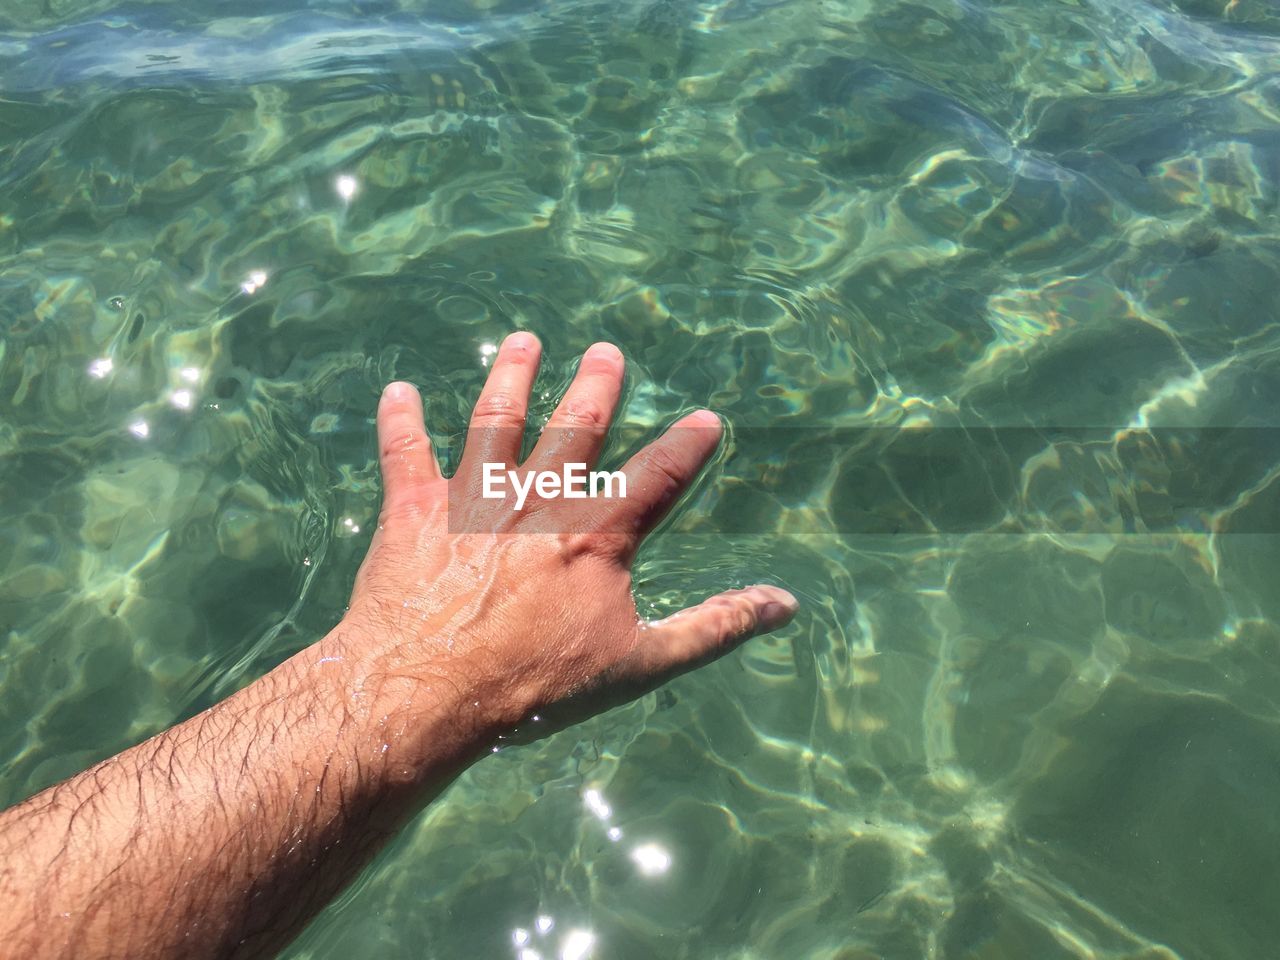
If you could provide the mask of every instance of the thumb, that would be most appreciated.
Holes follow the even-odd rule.
[[[661,620],[641,623],[638,629],[638,643],[625,660],[600,678],[607,690],[602,691],[606,703],[618,704],[650,691],[673,677],[720,657],[754,635],[778,629],[790,621],[798,608],[798,601],[787,591],[770,585],[760,585],[724,592]],[[603,710],[600,699],[579,695],[539,711],[542,719],[552,721],[539,730],[524,729],[509,737],[515,743],[546,734]]]
[[[726,591],[664,619],[646,624],[642,638],[643,657],[646,668],[654,674],[670,676],[687,671],[718,658],[753,636],[775,630],[789,623],[800,605],[795,597],[786,590],[770,585],[756,585],[742,589]]]

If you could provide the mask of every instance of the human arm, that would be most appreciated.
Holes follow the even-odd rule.
[[[31,958],[194,958],[270,956],[289,940],[415,812],[496,740],[535,714],[561,724],[637,694],[789,620],[796,603],[785,591],[764,585],[724,594],[658,623],[640,622],[630,593],[630,565],[640,542],[699,471],[719,441],[719,420],[704,412],[687,417],[626,464],[628,496],[619,501],[544,501],[521,513],[477,495],[481,463],[514,465],[540,349],[531,334],[515,334],[503,343],[476,408],[461,464],[452,479],[443,479],[423,424],[421,401],[411,386],[391,384],[377,411],[384,500],[377,531],[357,578],[348,613],[328,636],[211,709],[0,814],[0,956]],[[587,352],[573,383],[523,470],[596,459],[621,389],[624,364],[616,348],[599,344]]]

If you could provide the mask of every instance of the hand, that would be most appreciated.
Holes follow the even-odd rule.
[[[555,725],[628,699],[732,649],[746,638],[787,624],[798,606],[791,594],[777,587],[761,585],[723,593],[657,622],[640,620],[631,593],[630,567],[641,541],[691,483],[720,442],[719,418],[705,410],[688,415],[625,464],[626,497],[607,499],[529,499],[518,512],[511,501],[481,498],[483,463],[500,463],[505,470],[560,472],[564,463],[595,464],[623,387],[624,359],[616,347],[600,342],[585,352],[577,375],[527,460],[517,467],[530,392],[539,365],[540,343],[523,331],[506,337],[473,413],[462,460],[453,478],[444,479],[426,433],[420,396],[409,383],[391,383],[382,394],[377,420],[385,494],[378,528],[357,578],[342,634],[379,664],[373,673],[412,694],[412,687],[448,688],[452,709],[469,713],[478,729],[499,733],[536,714]]]
[[[399,825],[501,735],[535,712],[556,724],[644,690],[789,620],[797,605],[786,591],[764,585],[724,594],[656,623],[640,623],[630,594],[629,566],[643,537],[685,489],[720,441],[720,422],[705,410],[686,417],[624,466],[628,488],[624,499],[533,499],[523,505],[481,496],[482,463],[515,466],[540,349],[530,334],[515,334],[504,342],[476,408],[461,464],[453,479],[443,479],[424,429],[421,401],[411,386],[394,382],[385,391],[377,414],[385,490],[382,514],[345,618],[331,633],[217,705],[0,815],[0,941],[24,958],[139,958],[271,957],[395,832]],[[595,462],[621,391],[624,361],[615,347],[600,343],[589,350],[572,385],[521,471]]]

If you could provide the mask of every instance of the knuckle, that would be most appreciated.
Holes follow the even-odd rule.
[[[604,561],[615,562],[627,552],[629,545],[629,539],[625,534],[607,531],[597,531],[584,535],[582,547],[584,554]]]
[[[645,462],[645,473],[650,483],[656,485],[664,495],[672,495],[678,493],[684,487],[684,473],[681,464],[673,454],[662,446],[656,446],[648,452]]]
[[[412,454],[422,449],[426,439],[423,434],[413,429],[406,428],[394,431],[381,443],[381,455],[384,460],[390,459],[398,455]]]
[[[397,497],[385,497],[379,511],[378,520],[378,528],[385,533],[385,538],[395,539],[401,531],[401,526],[421,519],[424,513],[423,505],[411,490],[410,492]]]
[[[615,564],[626,548],[626,538],[620,535],[585,529],[561,532],[556,537],[556,555],[562,564],[567,566],[583,561],[602,561]]]
[[[602,428],[608,425],[608,413],[598,401],[586,398],[575,398],[571,397],[566,400],[558,418],[563,426]]]
[[[756,618],[754,609],[751,605],[727,598],[723,602],[721,619],[722,635],[723,639],[731,639],[751,633],[756,627]]]
[[[596,537],[588,533],[578,532],[562,534],[558,539],[559,558],[565,565],[569,565],[581,559],[594,556],[599,552],[599,546]]]
[[[523,410],[508,393],[495,393],[483,396],[477,402],[472,416],[473,423],[483,426],[512,427],[522,427],[525,419]]]

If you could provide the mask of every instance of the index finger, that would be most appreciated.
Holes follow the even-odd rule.
[[[658,439],[633,456],[621,469],[626,479],[626,496],[607,502],[605,523],[608,528],[626,530],[634,535],[637,543],[651,531],[689,487],[718,447],[723,431],[719,418],[709,410],[699,410],[678,420]]]

